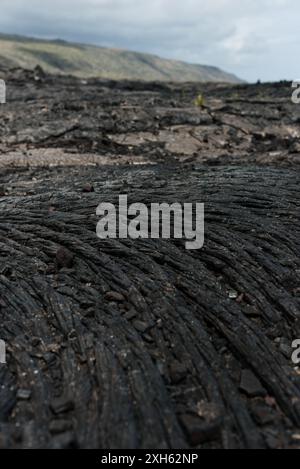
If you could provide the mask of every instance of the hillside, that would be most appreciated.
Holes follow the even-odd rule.
[[[127,79],[153,81],[174,81],[181,82],[192,81],[231,82],[235,83],[240,82],[238,78],[215,67],[190,64],[178,61],[163,59],[157,56],[123,50],[106,48],[81,44],[69,43],[60,40],[48,41],[17,36],[11,36],[0,34],[0,64],[11,67],[33,68],[38,65],[48,72],[58,74],[71,74],[81,78],[96,77],[111,79]]]

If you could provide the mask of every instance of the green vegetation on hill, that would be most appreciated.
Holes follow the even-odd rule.
[[[58,74],[71,74],[82,78],[97,77],[112,79],[120,79],[174,81],[198,81],[231,82],[236,83],[241,82],[238,78],[215,67],[190,64],[178,61],[163,59],[153,55],[134,52],[66,42],[61,40],[49,41],[0,34],[0,64],[10,67],[21,67],[31,69],[40,64],[47,72]]]

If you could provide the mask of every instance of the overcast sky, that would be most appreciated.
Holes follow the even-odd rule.
[[[264,80],[293,79],[300,78],[299,55],[300,47],[300,0],[41,0],[0,0],[0,32],[23,34],[47,38],[60,38],[68,40],[154,53],[164,57],[217,66],[234,73],[249,81],[260,79]]]

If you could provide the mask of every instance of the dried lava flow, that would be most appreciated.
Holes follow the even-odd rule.
[[[88,82],[87,86],[74,79],[24,76],[25,72],[15,71],[12,80],[11,102],[1,112],[1,149],[4,162],[1,172],[0,225],[0,336],[8,345],[8,365],[0,367],[0,448],[290,448],[299,445],[300,407],[300,377],[291,360],[293,339],[300,337],[299,316],[300,259],[299,178],[297,146],[297,108],[291,108],[285,97],[289,85],[206,88],[217,115],[186,107],[196,89],[184,86]],[[97,219],[95,211],[99,202],[116,202],[121,193],[128,194],[130,202],[204,202],[206,206],[206,243],[202,251],[186,251],[183,241],[143,240],[98,240],[95,234]],[[54,150],[81,157],[81,161],[66,168],[63,161],[53,168],[43,160],[34,162],[35,154]],[[197,135],[197,148],[190,155],[176,152],[178,128],[187,137],[184,128]],[[17,158],[16,154],[31,158],[29,167],[12,168],[7,158]],[[86,154],[112,159],[109,164],[88,163]],[[122,157],[141,163],[141,154],[150,164],[135,166],[122,163]],[[254,101],[258,93],[265,94],[257,99],[273,103],[273,112]],[[238,120],[224,125],[228,105]],[[218,102],[235,100],[235,105]],[[205,157],[211,151],[215,161]],[[147,118],[145,109],[151,100]],[[275,106],[280,116],[276,121]]]

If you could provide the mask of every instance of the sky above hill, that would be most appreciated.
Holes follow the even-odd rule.
[[[34,36],[45,38],[55,38],[152,53],[168,58],[177,59],[191,62],[218,66],[249,81],[263,80],[300,79],[300,70],[298,56],[298,47],[300,43],[300,4],[299,0],[42,0],[0,0],[0,32]]]

